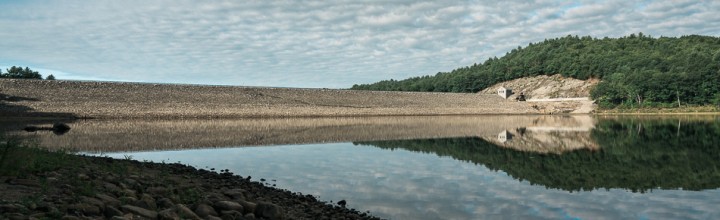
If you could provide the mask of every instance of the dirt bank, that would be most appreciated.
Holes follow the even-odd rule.
[[[103,82],[28,80],[0,79],[0,116],[33,116],[50,113],[87,118],[202,118],[265,117],[363,116],[408,115],[461,115],[484,114],[525,114],[554,113],[539,110],[537,104],[520,102],[490,94],[434,93],[362,91],[323,89],[274,88],[164,84]]]

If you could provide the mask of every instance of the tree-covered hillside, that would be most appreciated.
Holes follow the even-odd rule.
[[[694,35],[679,37],[666,37],[654,38],[641,33],[619,38],[598,38],[572,36],[550,39],[521,48],[514,49],[501,58],[491,58],[482,63],[445,72],[438,73],[434,76],[415,77],[403,80],[386,80],[371,84],[354,85],[351,89],[365,90],[414,91],[456,92],[477,92],[496,83],[529,76],[560,74],[564,76],[580,79],[599,78],[603,80],[590,95],[603,107],[613,107],[619,105],[635,106],[665,104],[681,102],[700,105],[720,102],[720,37]]]

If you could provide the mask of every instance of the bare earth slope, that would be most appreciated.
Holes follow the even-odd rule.
[[[514,100],[521,92],[525,95],[529,103],[534,103],[538,111],[542,113],[592,113],[596,108],[594,101],[589,98],[589,91],[600,82],[596,79],[582,80],[564,77],[557,74],[550,76],[541,75],[543,76],[527,77],[496,84],[481,91],[480,94],[495,94],[500,87],[511,88],[514,94],[508,98]]]
[[[269,117],[323,116],[433,115],[490,114],[531,114],[540,112],[527,103],[505,100],[498,96],[489,94],[431,93],[409,92],[391,92],[314,89],[187,85],[134,83],[29,80],[0,79],[0,116],[34,116],[43,112],[69,113],[77,117],[98,118],[152,118]]]

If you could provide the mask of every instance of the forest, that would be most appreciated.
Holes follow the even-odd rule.
[[[446,92],[477,92],[494,84],[523,77],[560,74],[564,76],[583,80],[596,77],[602,81],[591,91],[591,95],[602,108],[629,107],[652,107],[656,106],[669,107],[681,105],[720,105],[720,37],[693,35],[678,37],[662,37],[656,38],[639,33],[619,38],[601,38],[570,36],[546,40],[513,49],[500,58],[492,57],[483,62],[430,76],[414,77],[402,80],[391,79],[369,84],[353,85],[351,89],[358,90],[411,91]]]
[[[591,136],[600,146],[600,150],[578,150],[561,154],[544,154],[532,152],[526,152],[500,147],[477,137],[410,140],[353,142],[357,145],[368,145],[386,149],[403,149],[446,156],[484,166],[491,170],[502,171],[519,180],[525,180],[533,184],[543,185],[547,188],[577,191],[620,188],[638,192],[644,192],[656,189],[673,189],[696,190],[715,189],[720,187],[720,145],[720,124],[716,121],[679,121],[675,119],[651,120],[623,120],[610,119],[599,121]]]

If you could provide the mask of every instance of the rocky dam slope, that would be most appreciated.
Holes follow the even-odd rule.
[[[0,79],[0,116],[41,116],[87,118],[219,118],[351,116],[420,115],[451,115],[568,113],[576,110],[544,108],[542,103],[517,102],[513,99],[505,99],[493,94],[397,92],[286,88],[192,85],[112,82],[66,81]]]

